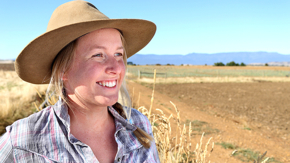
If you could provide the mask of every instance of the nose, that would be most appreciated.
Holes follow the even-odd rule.
[[[124,62],[122,62],[115,59],[117,58],[113,57],[108,57],[106,64],[106,68],[105,72],[108,74],[113,75],[117,75],[121,73],[124,66]]]

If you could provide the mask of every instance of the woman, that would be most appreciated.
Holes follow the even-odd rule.
[[[154,141],[150,124],[147,118],[135,109],[121,105],[117,102],[120,93],[122,102],[129,104],[129,99],[124,83],[124,79],[126,68],[126,58],[131,56],[144,47],[152,38],[156,30],[155,24],[146,20],[130,19],[109,19],[94,6],[90,3],[83,1],[72,1],[59,6],[52,15],[47,28],[47,32],[37,38],[28,44],[16,59],[15,66],[17,74],[25,81],[36,84],[49,83],[48,94],[52,90],[60,97],[57,103],[11,125],[6,128],[7,132],[0,138],[0,162],[110,162],[160,162]]]

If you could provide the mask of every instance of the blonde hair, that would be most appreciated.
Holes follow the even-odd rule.
[[[75,52],[75,49],[77,45],[77,39],[76,39],[64,47],[58,54],[54,60],[52,68],[52,72],[50,82],[46,93],[46,97],[47,101],[51,96],[59,96],[67,105],[68,103],[62,78],[65,72],[67,72],[70,68],[72,64]]]

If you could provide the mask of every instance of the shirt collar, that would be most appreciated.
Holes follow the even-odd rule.
[[[124,148],[124,152],[127,153],[142,146],[136,137],[133,133],[137,128],[136,126],[132,124],[127,120],[122,117],[112,106],[108,106],[108,110],[114,118],[116,129],[115,137],[118,139]],[[76,138],[72,137],[70,134],[70,117],[68,113],[68,109],[67,104],[60,99],[53,107],[54,110],[56,115],[64,125],[67,132],[67,135],[71,142],[77,142]]]
[[[130,131],[134,131],[138,128],[134,125],[130,124],[128,120],[124,119],[112,106],[109,106],[108,109],[110,113],[111,113],[115,120],[115,125],[117,121],[118,122],[128,130]],[[121,128],[118,128],[117,124],[116,126],[116,131],[117,131]]]
[[[56,114],[60,119],[65,126],[66,126],[67,130],[69,130],[70,124],[70,117],[68,113],[68,108],[66,104],[61,100],[58,100],[56,104],[52,106]],[[109,105],[108,110],[114,118],[115,120],[116,127],[116,131],[117,131],[123,126],[124,127],[128,130],[130,131],[134,131],[138,128],[134,125],[130,124],[128,120],[124,119],[111,105],[110,107]],[[119,122],[122,126],[117,126],[116,122]]]
[[[56,114],[56,115],[61,121],[65,126],[67,131],[70,131],[70,117],[68,113],[68,108],[66,104],[60,99],[52,106]]]

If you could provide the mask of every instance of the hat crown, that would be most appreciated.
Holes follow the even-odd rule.
[[[92,21],[109,19],[107,16],[102,13],[94,6],[90,3],[85,1],[72,1],[61,5],[55,9],[50,19],[47,27],[47,31],[49,31],[62,27],[73,24],[77,24],[79,23]]]
[[[15,63],[15,69],[20,78],[30,83],[39,84],[49,83],[51,78],[52,66],[55,58],[58,54],[68,43],[90,32],[104,28],[114,28],[119,30],[126,41],[126,54],[128,58],[148,44],[154,35],[156,30],[156,25],[150,21],[139,19],[110,19],[102,13],[94,6],[88,2],[79,0],[68,2],[56,8],[52,15],[48,24],[47,31],[30,42],[17,57]]]

